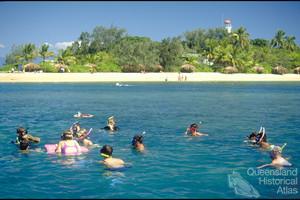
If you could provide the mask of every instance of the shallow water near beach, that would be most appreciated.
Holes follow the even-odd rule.
[[[299,169],[297,174],[284,177],[286,179],[299,179],[300,131],[300,83],[246,83],[128,83],[129,87],[116,87],[114,83],[72,84],[0,84],[0,117],[1,121],[0,132],[0,168],[1,198],[172,198],[247,198],[247,196],[236,194],[233,188],[229,188],[228,177],[233,171],[237,172],[258,191],[260,198],[299,198],[299,184],[293,185],[282,183],[278,185],[261,182],[260,178],[284,178],[273,175],[256,175],[249,173],[250,169],[271,162],[269,154],[243,142],[246,135],[264,125],[270,143],[280,145],[288,143],[282,154],[294,165],[289,170]],[[68,128],[76,121],[80,121],[82,128],[93,128],[90,139],[101,146],[107,144],[114,147],[113,155],[122,159],[131,166],[119,171],[108,171],[100,164],[99,147],[93,148],[87,153],[77,156],[67,156],[49,155],[44,152],[21,153],[10,141],[15,139],[17,126],[25,126],[32,135],[40,137],[42,142],[37,146],[42,148],[46,144],[53,144],[59,142],[61,132]],[[131,149],[131,140],[134,134],[144,132],[146,152],[141,154]],[[194,122],[201,123],[200,131],[210,135],[206,137],[185,137],[183,133],[188,125]],[[111,115],[115,116],[120,130],[113,135],[99,129],[106,125],[106,119]],[[78,112],[94,114],[94,118],[78,119],[72,117]],[[278,191],[279,187],[285,188],[287,192]]]

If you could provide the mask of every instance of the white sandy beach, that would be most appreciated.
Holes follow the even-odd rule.
[[[173,82],[178,82],[178,73],[113,73],[42,73],[26,72],[24,73],[0,73],[0,82],[5,83],[15,83],[22,82],[35,83],[50,82],[54,83],[65,82],[166,82],[164,81]],[[286,74],[282,75],[268,74],[233,74],[211,73],[200,72],[198,73],[180,73],[185,78],[186,75],[186,79],[179,82],[203,82],[207,81],[214,82],[232,82],[236,81],[240,82],[247,81],[300,81],[300,75],[296,74]]]

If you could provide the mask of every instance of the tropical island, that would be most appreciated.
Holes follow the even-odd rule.
[[[214,72],[228,74],[240,73],[261,74],[300,74],[300,48],[295,42],[295,36],[287,36],[283,30],[279,30],[275,34],[273,39],[269,40],[260,38],[250,39],[250,35],[244,27],[240,27],[236,30],[230,31],[223,27],[205,30],[200,28],[192,31],[188,31],[176,37],[169,37],[161,40],[160,42],[154,41],[147,37],[133,36],[129,35],[125,29],[112,26],[108,27],[100,26],[96,26],[91,33],[87,32],[82,32],[76,41],[70,46],[55,53],[49,50],[49,44],[44,44],[39,47],[32,43],[13,46],[10,52],[6,56],[4,66],[0,67],[0,72],[38,72],[55,73],[60,72],[83,73],[111,72],[134,73],[141,73],[163,72],[165,73],[176,72],[177,79],[177,73],[206,72],[210,73]],[[41,61],[37,63],[32,62],[39,57]]]

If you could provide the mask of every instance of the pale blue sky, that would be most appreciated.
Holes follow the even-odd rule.
[[[224,19],[228,18],[232,20],[233,31],[241,26],[245,27],[250,34],[252,39],[257,38],[271,39],[279,29],[285,30],[286,35],[292,35],[296,37],[296,42],[300,45],[300,30],[299,26],[300,12],[300,2],[286,1],[262,2],[256,1],[250,2],[244,1],[206,1],[181,1],[167,1],[163,2],[155,1],[113,1],[96,1],[84,2],[86,1],[44,2],[0,2],[0,57],[4,57],[10,51],[13,44],[22,44],[31,42],[39,46],[45,42],[52,44],[53,48],[61,46],[77,39],[82,31],[91,32],[95,26],[100,25],[108,27],[111,25],[126,29],[129,35],[143,36],[150,37],[152,40],[159,41],[164,38],[169,37],[178,36],[187,31],[191,31],[198,28],[204,29],[222,27]]]

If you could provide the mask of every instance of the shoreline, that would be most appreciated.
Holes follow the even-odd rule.
[[[60,83],[83,82],[87,83],[100,82],[287,82],[300,81],[300,74],[286,74],[282,75],[270,74],[244,74],[240,73],[232,74],[225,74],[214,72],[204,72],[184,73],[180,73],[182,80],[178,80],[179,73],[175,72],[141,73],[115,73],[111,72],[93,73],[53,73],[24,72],[20,73],[0,73],[0,83]]]

